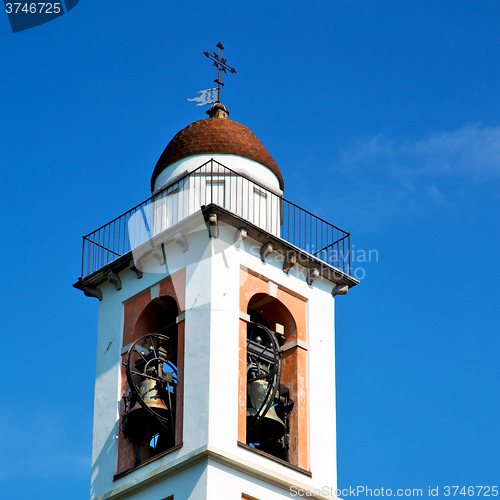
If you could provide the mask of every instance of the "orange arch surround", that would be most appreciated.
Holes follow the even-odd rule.
[[[122,348],[127,346],[142,336],[153,331],[160,326],[164,326],[164,322],[177,317],[184,312],[185,278],[185,271],[183,270],[167,278],[159,283],[158,297],[152,298],[150,287],[133,297],[124,303],[124,316],[123,339]],[[177,383],[175,426],[175,447],[182,445],[184,358],[184,321],[179,321],[177,331],[177,355],[176,359],[178,384]],[[117,467],[117,476],[121,477],[124,473],[135,468],[135,443],[125,438],[123,432],[119,429],[118,434]],[[124,410],[123,397],[129,390],[124,364],[127,354],[127,350],[122,354],[121,383],[120,422]],[[147,457],[147,448],[140,452]]]
[[[271,329],[276,330],[276,322],[284,327],[285,339],[283,346],[284,350],[282,358],[282,383],[290,389],[290,394],[295,403],[290,422],[290,439],[289,462],[303,469],[308,469],[308,420],[307,387],[307,351],[305,347],[307,340],[306,320],[307,304],[306,300],[297,296],[291,291],[278,286],[276,293],[270,294],[269,280],[262,276],[254,274],[245,269],[240,269],[240,312],[239,345],[239,400],[238,441],[246,443],[246,418],[247,396],[246,370],[247,357],[246,353],[247,333],[246,314],[250,311],[256,311],[269,325]]]

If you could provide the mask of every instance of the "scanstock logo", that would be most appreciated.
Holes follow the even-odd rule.
[[[12,30],[14,33],[32,28],[39,25],[46,23],[63,15],[71,10],[78,4],[79,0],[59,0],[50,2],[28,1],[18,1],[4,0],[5,8]]]

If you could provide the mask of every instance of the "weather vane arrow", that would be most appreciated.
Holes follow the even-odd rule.
[[[218,48],[218,52],[212,51],[212,54],[206,51],[202,51],[204,55],[212,61],[214,66],[217,68],[217,77],[213,82],[217,84],[217,88],[203,90],[198,92],[200,95],[193,99],[187,99],[191,101],[199,102],[198,106],[207,104],[220,103],[221,88],[225,85],[222,81],[222,73],[223,71],[226,75],[228,70],[232,73],[237,74],[237,71],[232,67],[227,64],[227,58],[222,58],[222,52],[224,48],[220,40],[216,47]],[[217,92],[216,100],[214,93]]]

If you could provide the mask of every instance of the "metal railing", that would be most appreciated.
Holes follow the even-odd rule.
[[[89,234],[83,237],[82,278],[89,275],[198,211],[201,206],[214,203],[336,268],[350,275],[350,234],[305,210],[245,176],[213,160],[209,161],[163,189],[135,207]]]

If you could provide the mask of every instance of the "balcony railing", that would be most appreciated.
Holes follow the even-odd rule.
[[[172,183],[140,204],[89,234],[83,237],[82,278],[91,274],[199,210],[201,206],[213,203],[237,215],[268,232],[282,239],[331,266],[350,275],[350,234],[329,223],[281,197],[245,176],[236,172],[214,160],[210,160],[193,171]]]

